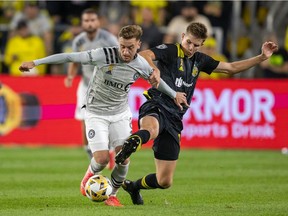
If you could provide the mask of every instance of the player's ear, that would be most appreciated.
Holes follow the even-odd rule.
[[[138,49],[140,49],[142,44],[142,41],[139,40],[138,45]]]

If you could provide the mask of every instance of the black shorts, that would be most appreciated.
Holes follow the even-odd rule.
[[[139,113],[139,120],[138,125],[142,117],[147,116],[153,116],[158,120],[159,124],[159,133],[158,137],[154,141],[153,146],[154,156],[156,159],[163,160],[168,160],[170,161],[178,159],[180,151],[180,136],[182,128],[182,123],[181,121],[176,124],[175,120],[169,118],[169,113],[166,113],[164,109],[159,106],[151,101],[146,101],[141,107]],[[181,127],[177,127],[177,125],[181,125]]]

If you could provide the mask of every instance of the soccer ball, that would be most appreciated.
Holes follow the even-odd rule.
[[[102,175],[95,175],[91,177],[90,177],[85,186],[85,192],[87,197],[91,200],[97,202],[101,202],[107,200],[112,192],[112,186],[110,180],[106,177]]]

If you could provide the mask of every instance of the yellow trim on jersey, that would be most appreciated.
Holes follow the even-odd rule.
[[[185,55],[183,49],[182,51],[181,47],[179,43],[174,44],[177,46],[178,54],[177,52],[178,57],[183,58],[184,58]]]
[[[174,44],[177,46],[177,54],[179,59],[180,57],[180,68],[179,66],[178,70],[184,72],[183,66],[183,62],[184,54],[185,56],[183,49],[182,51],[181,47],[179,43]]]
[[[181,134],[178,134],[179,144],[181,147]]]

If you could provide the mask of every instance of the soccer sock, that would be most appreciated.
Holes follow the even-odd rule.
[[[150,132],[147,130],[140,130],[136,132],[131,135],[130,137],[137,136],[141,139],[141,144],[144,144],[148,142],[150,138]]]
[[[157,189],[155,188],[165,189],[159,185],[156,177],[156,173],[151,174],[147,175],[142,178],[141,178],[134,182],[134,188],[138,190],[139,189]]]
[[[116,195],[117,192],[126,177],[127,173],[128,173],[129,163],[125,165],[121,165],[117,164],[115,165],[113,170],[111,174],[111,181],[113,188],[111,195]]]
[[[106,166],[107,165],[102,165],[96,162],[94,158],[92,158],[90,164],[91,171],[95,174],[97,174],[103,170]]]

